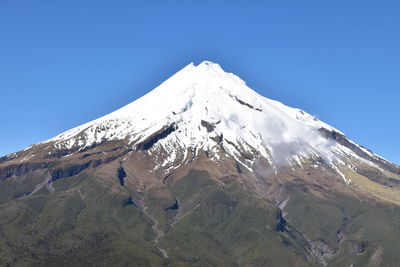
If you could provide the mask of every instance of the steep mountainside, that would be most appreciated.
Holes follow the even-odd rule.
[[[344,134],[303,111],[260,96],[235,75],[225,72],[216,63],[204,62],[197,66],[190,64],[148,94],[117,111],[0,159],[0,265],[34,266],[39,265],[107,265],[112,264],[132,266],[188,265],[211,266],[317,266],[396,266],[400,259],[397,250],[400,244],[400,168],[350,140]]]

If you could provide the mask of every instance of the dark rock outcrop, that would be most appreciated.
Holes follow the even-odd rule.
[[[13,176],[20,176],[40,169],[44,169],[49,167],[53,165],[52,164],[51,162],[26,162],[28,163],[15,164],[6,166],[0,169],[0,181],[6,180],[7,179]]]
[[[59,179],[64,178],[70,177],[78,174],[82,171],[86,169],[91,165],[92,161],[90,161],[83,164],[70,166],[64,168],[58,169],[53,171],[51,175],[51,181],[53,181],[53,182]]]
[[[201,125],[206,128],[207,132],[211,132],[214,131],[215,127],[216,127],[215,124],[202,120],[201,121]]]
[[[262,112],[262,109],[254,107],[254,106],[243,101],[237,97],[235,96],[230,96],[234,99],[240,104],[248,107],[252,109],[257,111]]]
[[[140,150],[147,150],[149,149],[156,143],[160,140],[165,138],[177,129],[176,125],[175,124],[171,124],[173,125],[167,126],[156,132],[148,138],[143,142],[137,145],[137,149]]]
[[[278,223],[276,224],[275,229],[276,231],[281,232],[285,232],[286,228],[285,230],[286,224],[287,224],[285,219],[283,217],[282,212],[280,209],[279,212],[277,214]]]
[[[166,210],[175,210],[179,209],[179,206],[178,201],[179,200],[175,199],[175,203],[171,206],[165,209]]]
[[[128,199],[123,201],[123,207],[129,206],[132,205],[138,208],[139,208],[138,206],[133,200],[132,195],[131,197],[130,195]]]
[[[126,176],[126,172],[122,166],[118,169],[118,176],[119,182],[121,186],[124,186],[124,180]]]

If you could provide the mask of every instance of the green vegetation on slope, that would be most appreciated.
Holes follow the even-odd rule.
[[[179,266],[243,266],[247,265],[262,266],[269,265],[278,266],[310,266],[306,262],[307,250],[303,248],[304,240],[298,235],[280,231],[278,226],[284,227],[279,209],[243,189],[240,185],[232,181],[223,185],[211,179],[207,172],[191,171],[189,175],[165,187],[148,191],[146,194],[134,192],[120,185],[117,177],[102,177],[86,174],[60,179],[53,183],[55,192],[51,194],[44,188],[32,196],[27,196],[5,202],[0,205],[0,266],[106,266],[110,265],[127,266],[160,266],[164,265]],[[168,254],[168,258],[164,258],[159,249],[165,250]]]
[[[150,243],[154,236],[149,220],[142,215],[139,209],[132,205],[124,206],[122,202],[129,197],[123,190],[115,190],[114,181],[110,181],[110,184],[99,183],[99,177],[91,177],[82,176],[63,179],[54,183],[56,187],[62,187],[64,191],[57,191],[53,194],[49,194],[45,191],[41,192],[34,196],[26,197],[4,203],[0,207],[2,215],[0,219],[0,266],[105,266],[109,265],[136,266],[161,265],[163,261],[158,252]]]
[[[362,201],[358,199],[342,194],[338,194],[329,198],[322,199],[311,194],[306,194],[299,192],[293,194],[285,209],[288,212],[286,217],[290,223],[305,234],[316,246],[323,247],[322,244],[329,245],[330,251],[322,250],[321,254],[327,253],[329,266],[350,266],[352,263],[355,266],[397,266],[400,261],[399,246],[400,248],[400,207],[385,204]]]
[[[0,206],[0,266],[107,266],[111,265],[126,266],[308,266],[321,265],[323,259],[331,266],[395,266],[400,260],[398,252],[400,236],[400,210],[397,206],[363,201],[346,195],[334,195],[320,198],[290,185],[284,185],[291,197],[285,208],[285,218],[277,206],[249,191],[233,177],[217,181],[206,172],[193,170],[186,176],[159,187],[139,193],[128,186],[121,186],[116,169],[114,177],[103,173],[84,172],[76,176],[59,179],[53,183],[55,193],[51,193],[45,187],[31,196],[20,196],[12,200],[12,194],[5,195]],[[18,187],[10,181],[0,183],[0,192],[15,188],[34,189],[34,183],[17,179]],[[314,255],[320,256],[319,262]]]
[[[171,257],[194,265],[227,266],[308,266],[305,260],[307,256],[307,245],[300,235],[278,231],[279,227],[282,223],[280,215],[280,210],[264,200],[245,190],[236,182],[232,180],[224,185],[219,184],[210,178],[207,172],[191,171],[189,175],[172,184],[168,188],[173,195],[179,200],[180,209],[177,213],[172,229],[161,239],[160,244],[168,253]]]

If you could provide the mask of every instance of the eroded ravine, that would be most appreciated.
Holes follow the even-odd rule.
[[[158,246],[159,241],[165,234],[165,232],[160,229],[159,228],[159,223],[157,219],[152,215],[148,212],[149,205],[145,203],[145,200],[147,196],[147,192],[146,191],[146,195],[142,197],[137,199],[138,203],[142,213],[148,218],[149,218],[152,223],[151,227],[155,234],[155,237],[153,243],[154,247],[156,247],[160,252],[164,258],[168,258],[168,253],[163,249]],[[134,178],[135,177],[131,174],[129,172],[125,167],[124,169],[124,161],[122,161],[121,164],[121,168],[124,170],[125,176],[130,176],[130,178]],[[126,187],[127,191],[129,191],[128,187],[127,189]]]

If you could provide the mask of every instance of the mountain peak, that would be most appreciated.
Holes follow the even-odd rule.
[[[225,72],[219,65],[205,60],[197,66],[192,63],[187,66],[149,93],[124,107],[103,117],[65,132],[52,139],[60,149],[69,149],[75,147],[83,148],[113,140],[129,140],[129,145],[138,148],[146,141],[159,134],[164,137],[154,143],[154,149],[162,149],[173,155],[178,147],[184,156],[190,151],[208,151],[211,158],[217,158],[225,154],[233,157],[239,161],[242,153],[241,148],[254,153],[253,157],[263,157],[272,164],[289,162],[312,155],[318,155],[331,162],[340,148],[335,143],[321,136],[319,130],[323,128],[329,131],[338,131],[301,110],[288,107],[279,102],[271,100],[260,95],[247,86],[240,78],[233,74]],[[242,162],[246,166],[255,162]]]
[[[210,61],[204,60],[206,61],[203,61],[199,64],[197,65],[193,62],[192,62],[182,69],[193,69],[193,68],[197,69],[208,70],[212,70],[223,71],[221,67],[218,63],[215,63]]]
[[[216,63],[209,61],[204,61],[202,62],[198,65],[195,67],[209,70],[218,71],[223,71],[220,65]]]
[[[225,72],[219,64],[208,61],[204,61],[197,65],[196,66],[193,62],[189,64],[166,81],[160,87],[165,83],[175,83],[175,85],[182,84],[189,88],[191,84],[196,86],[192,86],[193,91],[194,90],[198,89],[202,86],[197,86],[195,85],[208,84],[204,87],[206,87],[207,91],[221,87],[222,86],[216,86],[217,84],[227,85],[231,83],[245,85],[245,82],[237,76],[232,73]],[[181,86],[174,86],[175,90],[183,87]],[[232,86],[229,86],[225,89],[229,90],[233,88]],[[213,82],[214,86],[210,86]],[[242,88],[240,89],[250,89],[248,88]]]

